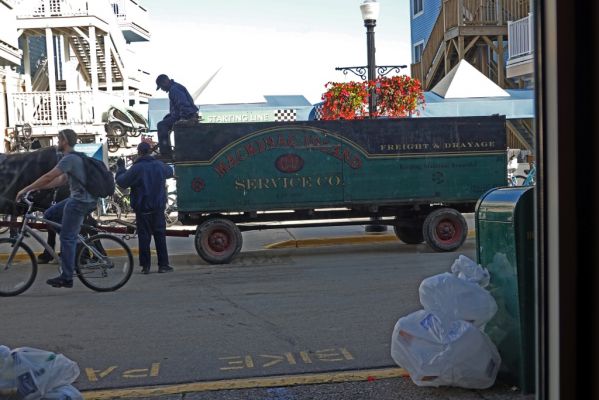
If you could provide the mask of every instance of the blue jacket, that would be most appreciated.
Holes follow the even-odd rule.
[[[175,120],[188,118],[193,114],[199,111],[198,107],[194,103],[193,99],[187,90],[184,86],[172,80],[168,93],[170,105],[170,111],[169,116]]]
[[[166,179],[173,177],[173,169],[159,160],[155,160],[152,156],[146,155],[138,158],[128,171],[123,166],[117,170],[116,177],[116,182],[120,187],[127,188],[131,187],[131,204],[133,209],[137,212],[148,212],[163,211],[166,206],[166,202],[167,198],[165,189]]]

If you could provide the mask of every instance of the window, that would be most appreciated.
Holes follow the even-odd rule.
[[[423,4],[424,0],[412,0],[413,16],[415,17],[419,15],[423,12]]]
[[[414,45],[414,50],[413,57],[414,63],[417,63],[421,61],[422,54],[424,49],[424,42],[422,41]]]

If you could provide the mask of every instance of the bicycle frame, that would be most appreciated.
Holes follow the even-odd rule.
[[[61,229],[62,225],[53,221],[37,216],[31,213],[33,202],[26,200],[29,206],[28,210],[23,218],[23,222],[19,231],[13,250],[8,258],[7,265],[10,265],[18,248],[20,243],[23,242],[24,238],[29,235],[35,239],[54,259],[58,261],[59,268],[62,268],[61,261],[57,254],[40,235],[27,224],[30,222],[41,222],[51,226],[57,229]],[[83,244],[88,249],[93,252],[94,255],[100,259],[104,259],[105,256],[103,255],[94,248],[85,243],[85,239],[81,234],[77,234],[77,242]]]

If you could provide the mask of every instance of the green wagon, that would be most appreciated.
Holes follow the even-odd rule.
[[[241,231],[282,226],[268,223],[282,221],[284,227],[305,226],[364,224],[364,218],[376,219],[377,224],[391,225],[399,239],[408,244],[426,242],[436,251],[454,251],[462,245],[467,235],[467,225],[462,213],[473,212],[478,198],[492,188],[506,185],[506,140],[504,116],[480,117],[380,119],[376,120],[202,124],[175,127],[175,169],[177,184],[179,220],[185,225],[197,225],[195,244],[199,255],[209,263],[227,263],[240,251],[242,243]]]

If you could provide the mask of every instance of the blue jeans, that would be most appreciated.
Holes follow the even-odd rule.
[[[67,198],[47,209],[44,213],[44,217],[49,220],[62,224],[62,228],[59,230],[61,249],[61,267],[62,271],[61,276],[64,280],[73,280],[77,243],[77,236],[79,233],[85,216],[95,209],[96,203],[84,202],[71,198]]]
[[[158,122],[157,127],[158,132],[157,133],[159,145],[159,150],[161,154],[171,154],[172,150],[171,151],[170,132],[175,122],[178,120],[167,115],[162,121]]]
[[[139,258],[140,266],[144,268],[149,268],[151,260],[150,249],[150,242],[153,235],[157,254],[159,268],[169,266],[168,253],[166,242],[166,224],[164,210],[148,213],[136,212],[136,222],[139,247]]]

